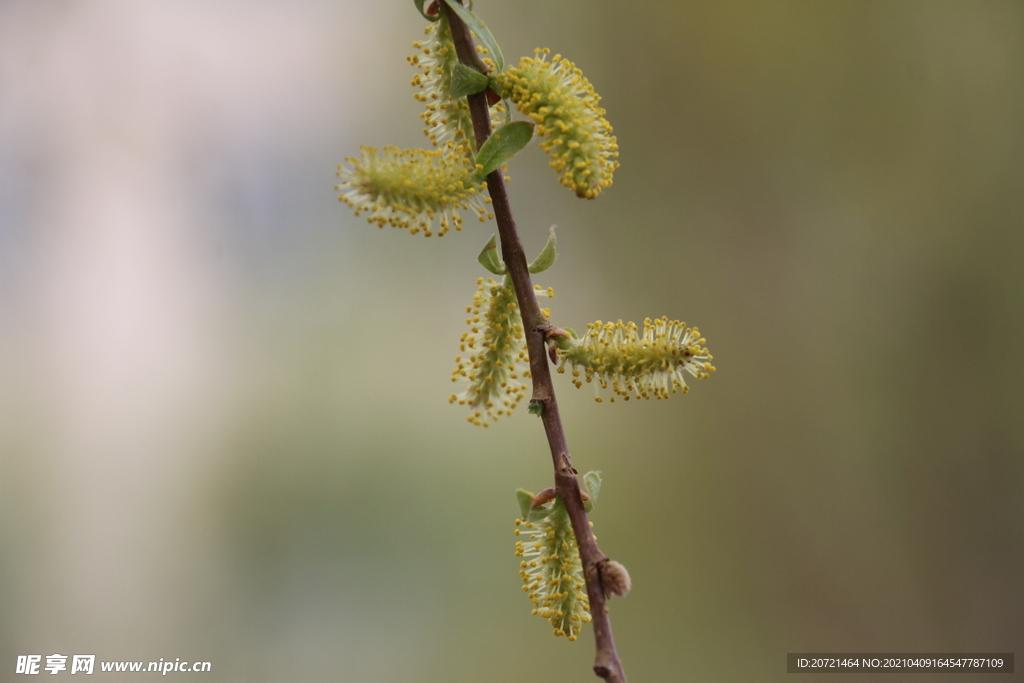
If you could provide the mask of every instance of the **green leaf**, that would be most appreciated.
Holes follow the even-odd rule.
[[[423,17],[432,22],[438,19],[439,15],[431,16],[426,13],[424,9],[424,4],[425,0],[414,0],[414,4]]]
[[[529,516],[534,495],[534,494],[520,488],[516,493],[517,499],[521,512],[521,518],[526,521]]]
[[[490,52],[490,56],[495,63],[497,72],[503,71],[504,67],[503,57],[499,47],[492,34],[482,21],[466,7],[453,0],[446,3],[467,25],[483,46]]]
[[[473,68],[460,63],[455,65],[452,71],[452,75],[450,97],[454,100],[485,90],[488,86],[488,77]]]
[[[498,168],[529,143],[533,135],[534,123],[526,121],[518,121],[504,125],[491,135],[477,153],[476,163],[483,168],[477,170],[478,177],[483,178]]]
[[[600,471],[589,471],[584,477],[584,481],[592,503],[596,502],[601,486],[602,480]]]
[[[496,236],[492,236],[478,256],[478,261],[490,272],[497,275],[504,275],[506,272],[506,267],[498,255],[496,244]]]
[[[553,225],[549,230],[548,239],[546,244],[542,251],[534,261],[529,265],[528,269],[531,274],[536,274],[544,271],[551,267],[554,263],[556,258],[556,241],[554,229]]]

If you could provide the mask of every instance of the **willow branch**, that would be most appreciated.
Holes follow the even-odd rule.
[[[487,175],[487,183],[499,232],[502,255],[515,289],[526,336],[533,388],[531,403],[542,405],[541,416],[553,460],[556,489],[566,508],[579,547],[594,628],[596,653],[594,667],[595,673],[610,683],[626,683],[626,678],[616,651],[605,595],[600,580],[600,563],[607,558],[600,550],[592,532],[583,502],[576,471],[573,467],[554,391],[545,343],[545,331],[551,327],[541,311],[534,292],[525,254],[512,213],[501,168]],[[459,62],[477,69],[472,38],[468,29],[461,19],[442,2],[451,30]],[[489,109],[485,92],[467,96],[478,149],[491,134]]]

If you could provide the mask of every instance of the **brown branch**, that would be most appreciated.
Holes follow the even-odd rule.
[[[487,183],[499,232],[502,254],[514,285],[523,322],[529,355],[533,390],[531,403],[543,406],[541,416],[553,460],[556,488],[566,507],[579,547],[593,623],[596,651],[594,672],[609,683],[626,683],[626,678],[616,651],[605,595],[600,583],[599,566],[606,557],[600,550],[591,530],[583,502],[576,471],[573,467],[558,408],[546,352],[544,334],[549,327],[535,296],[525,254],[512,213],[500,167],[487,176]],[[457,54],[461,63],[477,68],[472,38],[469,30],[457,15],[441,2],[449,22]],[[485,93],[475,93],[468,98],[478,149],[491,134],[489,110]]]

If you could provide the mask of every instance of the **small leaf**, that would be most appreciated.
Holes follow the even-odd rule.
[[[477,175],[482,179],[499,167],[529,143],[533,135],[534,123],[525,121],[517,121],[503,126],[493,133],[481,147],[477,154],[476,161],[477,165],[482,167],[477,170]]]
[[[506,267],[498,255],[496,244],[496,238],[493,234],[492,236],[478,256],[478,261],[490,272],[497,275],[504,275],[506,272]]]
[[[591,499],[591,503],[596,502],[601,486],[602,481],[600,471],[589,471],[584,477],[586,487]]]
[[[488,86],[488,77],[469,66],[459,63],[454,66],[452,73],[450,96],[453,101],[466,96],[485,90]]]
[[[525,522],[530,522],[539,520],[550,516],[555,506],[560,504],[559,499],[554,496],[554,489],[547,489],[536,495],[524,489],[519,489],[516,493],[521,513],[521,519]],[[546,492],[550,492],[553,498],[539,505],[534,505],[538,495],[542,495]]]
[[[520,488],[516,493],[517,499],[521,512],[521,518],[525,521],[527,520],[530,514],[534,494]]]
[[[535,521],[543,519],[551,515],[553,508],[561,502],[557,499],[556,500],[531,508],[528,518],[524,521]]]
[[[503,56],[497,43],[490,31],[480,19],[468,9],[454,0],[450,0],[447,4],[467,25],[476,36],[482,45],[490,52],[490,56],[495,63],[497,72],[504,71],[504,65]]]
[[[427,8],[433,7],[438,10],[438,13],[432,16],[427,13],[424,9],[424,4],[425,0],[414,0],[415,6],[424,18],[432,22],[437,20],[440,14],[439,9],[433,0]]]
[[[531,274],[536,274],[544,271],[551,267],[554,263],[556,258],[556,241],[554,229],[553,225],[549,230],[548,239],[546,244],[542,251],[534,261],[529,265],[528,269]]]

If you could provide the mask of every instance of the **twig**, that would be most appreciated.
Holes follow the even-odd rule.
[[[546,352],[544,334],[549,327],[535,296],[525,254],[512,214],[501,168],[488,175],[487,183],[499,232],[502,254],[514,286],[524,327],[529,355],[533,390],[531,404],[542,405],[541,416],[553,459],[556,489],[567,510],[579,547],[593,623],[596,651],[594,672],[609,683],[626,683],[626,678],[616,651],[605,595],[600,582],[599,563],[607,558],[600,550],[591,530],[581,495],[576,471],[573,467],[559,413]],[[441,2],[448,19],[459,62],[477,68],[470,31],[457,15]],[[491,134],[487,98],[484,92],[467,96],[478,149]]]

